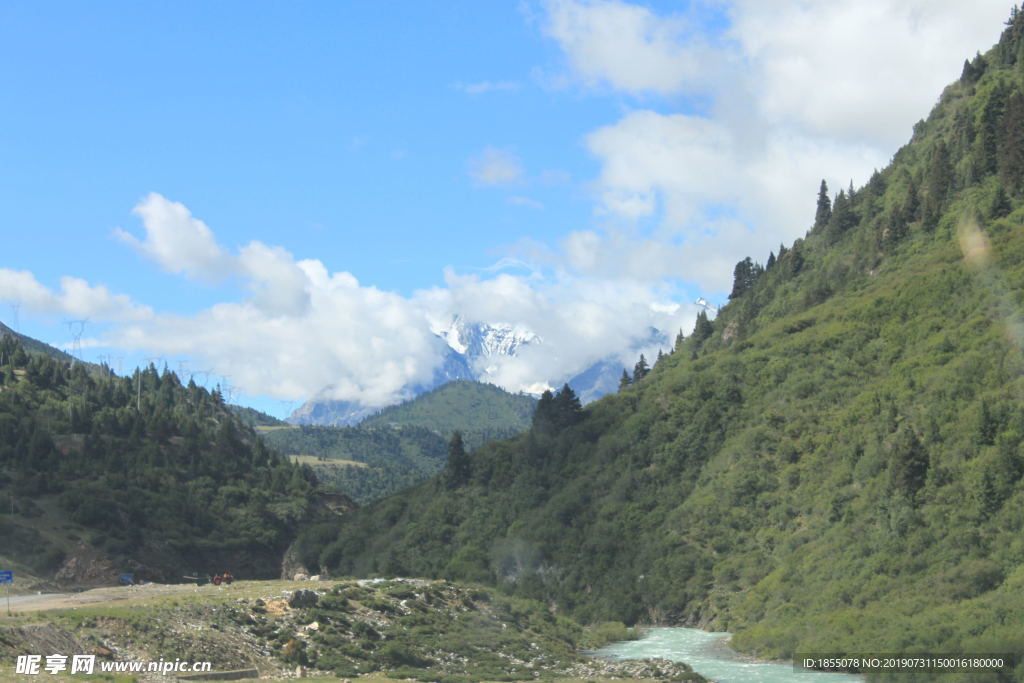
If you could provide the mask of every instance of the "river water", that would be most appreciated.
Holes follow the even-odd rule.
[[[690,628],[671,627],[648,628],[646,635],[639,640],[614,643],[590,653],[597,657],[615,660],[657,658],[685,662],[701,675],[721,683],[755,682],[760,683],[787,683],[791,682],[844,683],[864,680],[861,676],[795,670],[792,664],[752,659],[736,653],[725,642],[731,634],[723,632],[713,633]]]

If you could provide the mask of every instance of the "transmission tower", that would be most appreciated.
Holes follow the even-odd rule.
[[[65,323],[68,328],[69,334],[72,338],[71,355],[78,360],[82,360],[81,338],[84,332],[88,319],[80,319],[76,320],[66,320]]]
[[[281,407],[282,411],[286,418],[291,416],[294,412],[296,408],[297,400],[280,400],[279,403]]]
[[[190,379],[194,379],[195,376],[200,376],[201,378],[200,386],[206,388],[209,381],[209,378],[212,373],[212,369],[199,369],[191,371]]]
[[[229,375],[224,375],[222,378],[221,392],[225,400],[225,403],[229,404],[233,402],[234,391],[237,387],[232,386],[230,382],[231,378]]]

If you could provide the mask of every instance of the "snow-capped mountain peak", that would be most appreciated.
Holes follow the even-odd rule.
[[[454,351],[470,359],[497,356],[514,356],[519,348],[528,344],[541,342],[540,337],[523,326],[500,322],[496,323],[470,322],[460,315],[455,315],[447,326],[434,330]]]

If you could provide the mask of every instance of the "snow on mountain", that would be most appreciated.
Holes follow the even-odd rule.
[[[473,360],[498,355],[514,356],[521,347],[527,344],[542,342],[540,337],[523,326],[504,323],[472,323],[467,321],[460,315],[455,315],[447,326],[432,331],[443,339],[455,351]]]
[[[497,369],[497,362],[501,357],[516,356],[524,347],[543,344],[542,338],[524,326],[501,322],[493,323],[466,320],[462,315],[454,315],[451,319],[432,328],[432,332],[444,341],[448,347],[443,363],[435,372],[431,382],[411,387],[405,393],[410,397],[417,396],[450,381],[465,379],[487,382]],[[663,333],[652,328],[647,339],[638,348],[625,350],[622,355],[601,359],[568,381],[584,403],[592,401],[605,394],[616,390],[624,364],[632,365],[621,359],[668,344],[668,337]],[[353,425],[381,408],[368,408],[356,402],[325,399],[330,393],[329,386],[319,396],[309,400],[293,413],[287,420],[294,424],[344,426]],[[505,387],[511,391],[521,391],[538,395],[546,389],[555,388],[549,383],[559,378],[539,378],[527,386]]]

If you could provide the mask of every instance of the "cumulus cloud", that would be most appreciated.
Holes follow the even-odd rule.
[[[404,398],[408,387],[429,382],[444,357],[445,343],[433,333],[458,314],[470,321],[511,324],[534,332],[544,343],[526,346],[517,357],[492,358],[482,368],[494,382],[513,390],[563,381],[597,361],[617,354],[625,366],[651,329],[690,331],[698,307],[679,302],[665,279],[681,278],[699,285],[705,294],[727,291],[734,263],[747,255],[763,260],[769,250],[804,233],[812,219],[818,183],[823,176],[834,191],[882,166],[970,54],[993,41],[1007,7],[1001,1],[972,3],[875,0],[847,4],[740,0],[721,4],[729,20],[718,36],[699,37],[692,16],[666,15],[621,0],[543,0],[542,31],[563,49],[572,79],[600,94],[622,93],[623,114],[583,136],[585,147],[600,165],[591,186],[599,224],[579,227],[551,243],[522,240],[495,267],[472,274],[447,272],[445,285],[403,296],[360,283],[351,274],[258,241],[230,249],[219,244],[212,230],[181,204],[151,193],[135,208],[144,234],[116,231],[118,238],[167,271],[210,282],[229,276],[243,284],[246,295],[187,316],[157,313],[101,286],[70,277],[51,290],[28,272],[0,269],[0,298],[21,302],[29,310],[111,322],[102,343],[192,358],[213,368],[247,393],[292,400],[306,398],[329,386],[328,397],[381,406]],[[523,181],[523,166],[512,150],[488,147],[469,162],[469,176],[480,186],[509,186]],[[487,81],[458,86],[474,95],[512,89],[508,83]],[[538,179],[549,186],[569,182],[568,173],[547,170]],[[529,208],[535,200],[514,195],[506,201]],[[684,105],[696,99],[707,104],[698,109]]]
[[[594,0],[587,2],[572,0],[549,0],[543,3],[548,16],[544,31],[559,43],[575,72],[589,84],[596,85],[605,83],[617,89],[635,93],[650,91],[663,94],[675,93],[684,90],[694,81],[703,81],[708,75],[708,60],[713,57],[688,21],[679,16],[660,17],[643,7],[613,0]]]
[[[757,107],[768,122],[796,125],[811,133],[888,146],[904,143],[912,125],[934,104],[941,89],[959,76],[963,60],[997,40],[999,27],[1008,14],[1007,3],[997,0],[973,2],[969,6],[955,0],[873,0],[855,3],[761,2],[739,0],[733,4],[730,34],[736,41],[742,58],[754,68],[756,77],[750,80]]]
[[[626,110],[619,120],[589,132],[585,145],[601,166],[593,185],[597,215],[613,222],[610,230],[576,232],[565,241],[571,262],[588,272],[630,272],[629,255],[654,263],[651,273],[670,273],[706,287],[722,287],[723,275],[713,275],[706,264],[729,264],[748,255],[763,260],[769,249],[803,235],[812,221],[818,184],[824,177],[834,193],[851,182],[862,184],[910,134],[913,123],[926,114],[944,85],[957,77],[964,58],[994,41],[1007,9],[1002,1],[971,3],[876,0],[854,3],[737,0],[708,4],[723,10],[728,21],[723,29],[705,29],[709,37],[699,37],[693,30],[696,15],[658,14],[645,7],[619,0],[546,0],[544,31],[560,45],[578,81],[636,96],[661,96],[663,107]],[[647,225],[647,233],[626,240],[619,231],[622,225]],[[680,96],[698,97],[705,104],[696,110]],[[668,256],[675,269],[662,266]]]
[[[116,321],[144,320],[152,316],[151,309],[133,302],[128,296],[112,293],[107,287],[100,285],[94,286],[79,278],[67,276],[60,279],[60,290],[56,292],[40,283],[31,272],[0,268],[0,300],[10,300],[25,306],[27,311],[35,313],[68,315],[83,319],[88,318]]]
[[[308,297],[301,310],[291,309],[287,318],[252,302],[224,302],[192,316],[163,315],[145,323],[118,327],[112,334],[112,342],[120,346],[202,358],[244,391],[284,399],[305,399],[324,390],[327,398],[360,401],[369,406],[383,406],[405,398],[408,386],[428,382],[441,359],[443,343],[430,332],[414,304],[400,296],[361,285],[349,272],[329,272],[320,261],[306,260],[294,265],[302,276]]]
[[[685,277],[713,291],[722,291],[731,283],[732,271],[736,259],[724,254],[717,242],[721,240],[749,246],[751,235],[749,230],[737,222],[725,220],[717,222],[707,234],[690,238],[685,242],[673,242],[666,239],[655,239],[615,230],[600,232],[589,230],[571,232],[562,242],[564,260],[576,271],[591,278],[656,283],[664,279]]]
[[[115,235],[121,240],[156,262],[166,271],[209,280],[219,280],[232,271],[229,257],[216,242],[211,231],[201,220],[195,219],[183,204],[171,201],[156,193],[150,193],[132,211],[142,219],[146,237],[142,240],[119,228],[115,230]]]
[[[419,292],[414,299],[434,328],[443,327],[454,311],[468,320],[516,325],[537,335],[542,342],[521,347],[515,356],[492,357],[481,362],[480,371],[486,371],[489,380],[514,392],[535,387],[539,381],[558,385],[600,360],[625,354],[620,360],[630,365],[636,361],[633,349],[647,341],[652,327],[667,332],[691,326],[697,310],[673,304],[661,284],[653,281],[625,278],[592,277],[562,269],[541,275],[520,276],[504,273],[486,278],[447,271],[445,287]]]
[[[446,285],[405,296],[364,285],[346,271],[333,271],[317,259],[297,259],[283,248],[253,241],[234,252],[218,244],[212,231],[180,204],[153,193],[142,205],[167,209],[194,233],[200,224],[208,249],[198,252],[156,246],[168,244],[159,228],[150,231],[151,239],[133,246],[146,255],[158,254],[161,267],[171,262],[184,277],[205,277],[206,256],[215,253],[221,267],[235,274],[248,292],[242,300],[222,302],[191,315],[157,313],[107,289],[73,277],[62,278],[59,291],[48,289],[29,272],[0,269],[0,298],[20,302],[30,311],[89,318],[104,330],[100,338],[87,340],[85,345],[113,347],[188,358],[230,378],[231,384],[249,394],[291,400],[320,396],[381,407],[407,398],[412,387],[429,384],[445,358],[446,344],[436,333],[458,315],[471,322],[506,323],[539,336],[544,343],[526,347],[519,357],[490,358],[478,368],[491,381],[513,391],[562,382],[594,363],[645,341],[651,327],[669,331],[692,323],[693,312],[674,306],[658,281],[631,277],[641,268],[629,265],[613,280],[605,274],[591,276],[583,269],[540,268],[508,256],[476,276],[446,271]],[[146,222],[153,213],[135,211]]]
[[[469,175],[477,183],[481,185],[497,186],[514,184],[522,177],[523,171],[519,160],[510,150],[487,147],[480,155],[471,159],[469,163]]]
[[[699,250],[706,260],[709,255],[722,256],[733,263],[746,255],[764,258],[769,249],[802,235],[809,226],[818,184],[824,175],[835,192],[854,178],[863,178],[886,161],[886,154],[874,149],[794,135],[781,130],[765,131],[762,138],[752,143],[724,123],[700,117],[640,110],[628,113],[620,121],[592,132],[587,138],[587,147],[601,162],[602,171],[595,183],[601,210],[608,214],[632,220],[658,215],[661,219],[660,238],[680,239]],[[679,268],[673,274],[698,280],[697,273]],[[837,176],[834,169],[842,169],[850,176]],[[738,220],[750,229],[737,230]],[[723,219],[722,214],[738,218]]]

